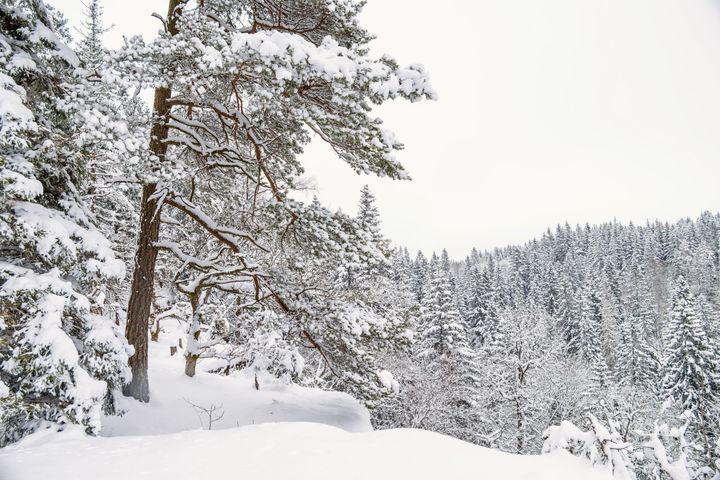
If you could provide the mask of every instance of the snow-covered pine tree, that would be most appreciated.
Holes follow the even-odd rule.
[[[356,171],[398,178],[407,176],[394,154],[403,146],[369,112],[368,105],[402,97],[412,101],[435,97],[422,67],[401,68],[388,56],[372,60],[365,45],[371,37],[359,25],[357,19],[361,4],[332,1],[292,2],[206,0],[198,5],[180,0],[170,0],[165,33],[147,45],[139,38],[130,39],[127,46],[115,55],[114,76],[142,85],[157,85],[149,160],[140,176],[144,185],[138,249],[128,312],[127,335],[136,352],[131,361],[133,380],[125,391],[136,398],[147,401],[147,327],[152,298],[160,215],[156,215],[166,205],[198,223],[216,238],[222,237],[229,249],[256,254],[250,237],[225,236],[219,223],[192,202],[192,194],[204,184],[195,181],[198,174],[209,177],[232,176],[245,183],[251,216],[262,201],[275,216],[267,224],[281,234],[299,215],[286,200],[302,170],[298,157],[314,132]]]
[[[632,313],[620,316],[620,336],[621,340],[617,347],[617,355],[616,374],[620,384],[626,384],[635,388],[643,388],[652,391],[657,389],[657,377],[659,365],[650,344],[651,339],[647,334],[641,318]]]
[[[559,277],[556,281],[555,288],[558,296],[557,315],[558,326],[561,331],[566,344],[566,350],[571,354],[576,354],[578,347],[577,340],[579,336],[579,317],[578,315],[580,299],[578,293],[580,286],[573,276],[576,266],[573,256],[566,256],[563,265],[558,269]]]
[[[358,221],[340,212],[330,212],[316,200],[307,206],[289,200],[281,204],[264,197],[230,198],[238,188],[233,179],[222,177],[215,179],[203,177],[203,181],[213,182],[214,188],[195,192],[193,205],[208,218],[224,218],[226,224],[212,227],[224,234],[217,238],[175,210],[169,210],[160,226],[163,239],[156,244],[161,251],[160,263],[175,273],[168,279],[187,298],[192,310],[184,351],[187,375],[193,376],[198,360],[208,355],[227,360],[227,369],[266,365],[275,374],[291,373],[293,380],[349,392],[370,404],[394,389],[393,377],[375,361],[378,351],[389,351],[408,341],[406,322],[398,315],[406,301],[393,289],[385,275],[356,276],[350,287],[345,280],[348,270],[359,271],[360,266],[386,264],[386,254],[369,242]],[[292,358],[291,368],[278,368],[277,362],[256,362],[257,355],[267,358]],[[249,242],[242,251],[229,248],[235,237]],[[218,314],[220,305],[234,304],[230,312]],[[254,215],[246,215],[254,208]]]
[[[705,449],[709,453],[712,440],[717,437],[718,425],[718,387],[720,379],[717,359],[696,310],[696,301],[685,278],[681,273],[674,281],[671,310],[666,328],[666,354],[664,359],[665,371],[663,383],[665,394],[679,405],[681,409],[689,411],[694,419],[694,427],[702,438]]]
[[[361,230],[367,238],[366,243],[373,246],[389,257],[390,249],[390,242],[383,236],[380,224],[380,217],[378,209],[375,204],[376,200],[374,196],[366,184],[361,191],[358,210],[357,219]]]
[[[100,68],[103,58],[108,53],[103,42],[103,35],[110,29],[104,26],[103,19],[103,14],[104,10],[100,0],[89,0],[88,4],[84,4],[84,19],[79,30],[81,38],[78,44],[77,53],[81,63],[87,67],[94,68]]]
[[[660,362],[655,333],[656,316],[651,303],[651,297],[646,278],[637,266],[631,275],[631,279],[628,286],[629,292],[619,326],[621,334],[617,349],[617,361],[615,372],[620,384],[626,384],[634,388],[642,388],[650,392],[657,392],[659,386]]]
[[[443,414],[455,418],[454,423],[459,435],[466,440],[473,440],[468,434],[472,429],[472,422],[477,383],[476,355],[469,345],[465,328],[466,324],[459,311],[450,272],[446,268],[450,261],[443,262],[441,258],[434,256],[433,267],[421,304],[421,314],[418,327],[418,339],[415,347],[416,353],[428,371],[443,372],[441,381],[447,391],[445,395],[449,410]]]
[[[308,366],[314,367],[315,375],[312,381],[321,386],[349,392],[371,406],[375,406],[380,398],[396,390],[396,384],[378,359],[381,353],[386,355],[407,346],[410,340],[407,310],[413,308],[404,288],[398,288],[391,282],[389,269],[382,268],[373,275],[359,275],[350,289],[340,280],[348,269],[346,264],[349,253],[355,266],[384,265],[387,260],[384,252],[372,244],[366,243],[363,227],[356,220],[340,212],[331,213],[316,201],[302,212],[291,230],[297,241],[289,243],[283,253],[287,260],[287,266],[277,278],[283,298],[287,298],[291,313],[283,313],[307,352],[315,351],[318,355],[308,355]],[[338,272],[337,276],[327,272]]]
[[[367,278],[371,278],[375,276],[387,277],[389,273],[390,263],[392,252],[390,246],[390,241],[383,235],[380,224],[380,217],[374,196],[366,184],[361,191],[357,215],[356,220],[358,224],[358,232],[361,237],[358,242],[364,246],[363,248],[376,250],[376,253],[369,258],[376,259],[376,261],[362,266],[359,273]]]
[[[410,258],[407,248],[403,247],[396,247],[393,251],[391,261],[391,278],[395,284],[401,286],[408,291],[412,291],[412,261]]]
[[[391,254],[390,243],[381,232],[379,212],[375,204],[375,198],[366,184],[361,191],[357,216],[353,219],[348,218],[345,225],[339,227],[349,234],[355,237],[344,243],[348,249],[343,253],[344,259],[341,266],[343,281],[349,289],[357,289],[359,285],[374,277],[386,277],[389,273]],[[339,216],[335,219],[340,220],[343,216]],[[367,252],[359,252],[358,248]],[[360,257],[364,257],[363,262],[360,261]]]
[[[492,341],[497,331],[499,317],[497,300],[493,283],[488,269],[482,269],[478,266],[473,266],[470,272],[466,295],[468,328],[471,345],[476,348]]]
[[[449,274],[439,262],[433,272],[422,302],[421,331],[421,351],[420,355],[432,357],[446,357],[456,354],[461,354],[468,349],[468,343],[462,319],[456,305]]]
[[[411,288],[415,295],[417,302],[420,303],[423,299],[427,284],[429,280],[430,272],[428,260],[422,252],[418,250],[418,252],[412,266],[412,283]]]
[[[672,262],[673,257],[673,248],[674,250],[673,240],[671,236],[669,223],[665,222],[656,229],[656,242],[655,257],[660,261],[664,263]]]
[[[0,444],[15,440],[45,422],[81,424],[90,433],[98,433],[103,404],[108,412],[113,409],[113,391],[128,377],[126,344],[102,309],[103,297],[92,293],[109,278],[122,278],[125,265],[115,257],[110,244],[94,226],[81,193],[86,186],[85,176],[88,160],[77,137],[69,93],[78,59],[66,44],[67,37],[62,18],[39,0],[31,2],[9,0],[0,5],[0,90],[4,100],[0,124],[0,262]]]
[[[596,292],[595,278],[585,282],[582,292],[578,322],[577,352],[588,362],[591,373],[591,379],[596,390],[608,388],[610,374],[603,350],[602,335],[602,322],[601,301]]]
[[[109,83],[102,75],[109,67],[108,53],[103,43],[103,35],[109,29],[104,26],[101,0],[91,0],[85,7],[85,18],[79,32],[78,53],[82,67],[75,71],[75,78],[68,95],[73,99],[67,105],[75,114],[75,127],[78,133],[77,142],[81,145],[88,160],[86,168],[87,186],[82,192],[83,198],[88,205],[90,218],[98,228],[112,243],[117,256],[124,261],[128,272],[133,269],[133,252],[132,247],[135,242],[135,229],[138,219],[136,200],[140,191],[132,180],[134,172],[132,165],[137,162],[137,155],[147,142],[149,116],[146,107],[138,97],[138,91],[128,92],[126,86]],[[106,297],[105,307],[118,324],[123,317],[127,304],[128,286],[126,282],[109,282],[101,288]]]

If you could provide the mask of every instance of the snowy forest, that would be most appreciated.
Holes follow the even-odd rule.
[[[694,449],[687,455],[702,469],[704,454],[709,461],[718,438],[718,327],[718,251],[720,215],[706,213],[696,220],[687,219],[676,224],[655,223],[642,226],[611,224],[571,228],[567,223],[526,244],[480,253],[474,249],[463,263],[451,262],[445,251],[428,259],[420,252],[413,260],[404,248],[393,253],[391,276],[406,297],[407,312],[416,340],[393,370],[404,390],[378,409],[375,422],[384,426],[419,426],[482,444],[520,453],[540,452],[552,426],[567,420],[581,426],[588,413],[608,422],[612,433],[623,441],[642,446],[655,430],[672,425]]]
[[[167,14],[158,16],[159,35],[151,41],[129,35],[120,49],[105,48],[103,37],[108,28],[101,0],[88,0],[82,29],[70,29],[61,11],[39,0],[0,0],[0,448],[0,467],[27,438],[75,427],[91,440],[164,393],[152,370],[160,354],[179,382],[221,377],[246,381],[249,394],[292,387],[348,394],[369,416],[368,429],[424,429],[484,447],[524,455],[566,451],[620,479],[711,479],[720,477],[720,217],[710,212],[674,223],[559,225],[525,244],[469,253],[463,261],[451,260],[447,252],[412,252],[384,234],[375,197],[368,186],[359,191],[356,215],[325,207],[320,197],[304,202],[302,154],[311,141],[321,141],[356,172],[401,180],[410,179],[400,160],[403,146],[371,109],[391,100],[437,100],[427,72],[418,64],[403,66],[389,56],[373,57],[367,46],[373,37],[357,20],[364,3],[350,0],[169,0]],[[210,406],[191,405],[207,418],[207,431],[222,417],[220,398]]]

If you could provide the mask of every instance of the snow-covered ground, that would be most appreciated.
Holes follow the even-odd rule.
[[[222,418],[213,423],[212,430],[271,422],[312,422],[333,425],[352,432],[372,430],[369,413],[363,406],[349,395],[290,385],[266,375],[259,377],[259,390],[255,389],[254,375],[250,372],[237,372],[229,377],[200,371],[209,362],[201,362],[196,376],[192,379],[184,375],[184,360],[181,353],[171,357],[169,351],[171,333],[160,337],[160,343],[151,342],[149,353],[151,401],[145,404],[123,397],[118,400],[119,408],[127,412],[122,416],[105,417],[103,421],[102,436],[136,435],[151,435],[177,432],[208,427],[207,416],[198,407],[210,408],[214,405],[219,408],[215,416],[222,414]]]
[[[192,379],[184,377],[182,355],[170,357],[168,343],[151,345],[150,372],[152,402],[146,405],[123,398],[119,406],[127,411],[123,417],[105,417],[102,437],[89,437],[77,426],[58,433],[50,430],[40,431],[13,445],[0,450],[0,479],[5,480],[128,480],[193,480],[203,478],[233,478],[315,480],[328,479],[467,479],[540,480],[611,479],[610,474],[591,468],[587,462],[560,451],[548,455],[518,456],[483,448],[441,435],[421,430],[398,430],[372,431],[367,410],[347,395],[289,385],[264,377],[260,378],[260,390],[255,390],[253,374],[240,374],[227,377],[200,372]],[[208,408],[220,405],[223,417],[213,423],[212,431],[208,430],[207,416],[189,403]]]
[[[56,480],[181,480],[233,478],[312,480],[362,479],[385,480],[411,479],[415,480],[462,479],[543,480],[610,480],[610,475],[592,469],[587,463],[564,452],[535,456],[517,456],[479,447],[441,435],[420,430],[392,430],[358,433],[350,433],[335,427],[313,423],[274,423],[214,431],[196,430],[164,435],[90,438],[77,429],[57,434],[40,433],[0,452],[0,478],[7,480],[51,479]]]

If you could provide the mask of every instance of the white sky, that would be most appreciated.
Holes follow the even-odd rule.
[[[612,220],[643,222],[648,218],[672,221],[720,207],[720,1],[712,0],[369,0],[363,15],[364,25],[379,38],[372,44],[376,53],[391,53],[401,64],[424,63],[429,70],[440,101],[414,104],[399,101],[377,110],[407,147],[399,156],[414,179],[408,183],[357,176],[317,141],[305,153],[308,172],[314,177],[320,198],[326,205],[354,213],[361,186],[368,182],[376,195],[387,235],[397,243],[428,252],[446,247],[453,258],[463,258],[473,246],[483,249],[526,241],[558,223],[595,223]],[[105,22],[116,26],[106,35],[109,46],[119,45],[122,35],[153,35],[160,23],[149,14],[166,12],[166,0],[105,0]],[[49,0],[75,22],[80,20],[81,0]]]

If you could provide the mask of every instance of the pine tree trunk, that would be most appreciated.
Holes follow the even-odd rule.
[[[123,394],[145,402],[149,402],[148,363],[147,353],[148,349],[148,322],[154,295],[154,281],[157,250],[153,244],[158,240],[160,221],[160,217],[157,211],[157,200],[152,197],[156,190],[156,184],[148,184],[143,189],[142,208],[140,222],[140,230],[127,317],[126,332],[126,338],[135,351],[128,361],[132,372],[132,381],[123,388]]]
[[[521,400],[520,389],[524,383],[525,371],[522,367],[517,367],[517,381],[515,389],[515,401],[517,429],[517,454],[524,454],[525,436],[525,425],[524,412]]]
[[[163,205],[158,205],[158,199],[153,197],[157,189],[157,184],[152,183],[144,185],[141,208],[140,225],[128,311],[126,329],[126,336],[129,343],[136,350],[129,360],[133,380],[123,388],[123,394],[145,402],[149,402],[148,361],[148,323],[154,296],[155,265],[157,256],[155,245],[158,239],[160,223],[160,209]],[[151,130],[150,151],[158,157],[159,161],[163,161],[168,147],[164,142],[168,135],[168,129],[165,120],[170,111],[169,99],[171,95],[171,88],[161,87],[155,89],[153,110],[154,120]],[[176,19],[180,12],[178,8],[181,0],[169,0],[167,30],[172,35],[177,34]]]

